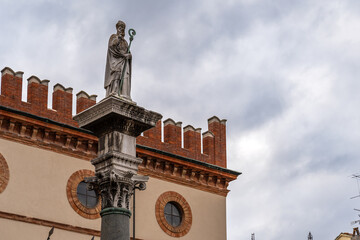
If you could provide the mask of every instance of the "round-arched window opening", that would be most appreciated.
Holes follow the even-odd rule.
[[[180,206],[174,202],[169,202],[165,205],[164,212],[165,218],[168,223],[169,224],[174,227],[178,227],[181,223],[182,219],[182,210]]]
[[[68,180],[66,188],[66,194],[70,205],[74,210],[77,213],[81,216],[88,219],[95,219],[100,218],[101,204],[101,200],[99,194],[96,192],[91,190],[87,190],[87,186],[84,179],[87,177],[92,177],[96,174],[93,171],[85,169],[76,171],[72,174]]]
[[[78,184],[77,189],[77,196],[81,204],[88,208],[93,208],[97,206],[98,202],[98,197],[95,191],[93,190],[88,190],[87,188],[87,184],[83,181],[82,181]]]
[[[155,213],[156,219],[160,227],[164,232],[170,236],[175,237],[181,237],[187,234],[190,230],[192,223],[192,214],[190,206],[184,197],[178,193],[173,191],[169,191],[161,194],[158,198],[155,204]]]
[[[1,153],[0,154],[0,193],[2,193],[4,191],[8,184],[10,175],[9,170],[9,168],[7,163],[5,159]]]

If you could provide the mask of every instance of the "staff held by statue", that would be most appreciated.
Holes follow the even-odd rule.
[[[129,45],[127,49],[127,52],[125,53],[129,54],[130,52],[130,50],[131,44],[133,40],[135,35],[136,35],[136,31],[134,29],[130,29],[128,30],[129,38]],[[122,87],[123,85],[124,77],[127,65],[127,61],[125,61],[121,77],[119,87],[120,85],[119,90],[119,96],[121,93]]]

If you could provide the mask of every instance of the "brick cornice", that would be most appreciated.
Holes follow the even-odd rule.
[[[156,178],[183,185],[197,189],[217,194],[225,197],[229,191],[227,188],[229,182],[234,180],[238,177],[233,174],[222,172],[218,170],[207,168],[203,166],[188,162],[185,162],[175,158],[140,148],[137,148],[137,155],[144,160],[140,166],[139,164],[139,174],[146,175]]]
[[[94,136],[88,133],[64,126],[59,125],[36,119],[0,109],[0,137],[28,145],[46,149],[86,160],[90,160],[96,156],[97,148],[97,138]]]
[[[17,214],[0,211],[0,218],[1,218],[18,221],[33,224],[40,225],[48,227],[53,227],[55,228],[64,230],[78,233],[91,235],[100,237],[100,231],[92,229],[75,226],[58,222],[52,221],[36,218],[26,216]]]
[[[189,166],[194,165],[198,166],[200,168],[215,172],[223,172],[221,173],[230,177],[235,178],[242,173],[238,172],[226,168],[220,167],[216,165],[211,164],[197,160],[181,156],[171,153],[160,150],[145,146],[137,144],[137,152],[141,152],[145,151],[149,153],[155,154],[159,156],[163,156],[163,158],[170,159],[177,162],[182,163]]]
[[[0,138],[2,138],[32,146],[52,151],[88,161],[96,157],[98,140],[97,137],[86,131],[81,129],[54,122],[27,114],[21,114],[14,111],[7,111],[0,108]],[[224,168],[197,160],[186,158],[154,149],[145,146],[137,145],[137,155],[144,160],[139,168],[139,172],[144,175],[148,175],[156,178],[224,196],[228,193],[227,187],[229,182],[235,180],[240,173]]]

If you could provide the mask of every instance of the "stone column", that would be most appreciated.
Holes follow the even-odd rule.
[[[129,220],[131,213],[129,206],[129,201],[133,193],[134,185],[140,186],[143,191],[146,187],[145,183],[148,179],[148,177],[138,175],[138,166],[143,160],[136,157],[136,137],[146,130],[155,126],[156,122],[161,119],[161,115],[138,106],[132,101],[116,96],[109,96],[97,104],[75,116],[74,119],[78,122],[80,127],[90,130],[99,138],[98,147],[98,156],[90,162],[95,166],[95,177],[85,179],[91,188],[95,190],[101,195],[102,206],[102,210],[100,214],[102,218],[101,235],[102,240],[130,240],[129,225]]]

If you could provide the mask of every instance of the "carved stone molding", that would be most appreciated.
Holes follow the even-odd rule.
[[[81,216],[85,218],[91,219],[95,219],[100,217],[101,205],[101,201],[99,196],[99,198],[96,207],[92,208],[85,207],[79,200],[77,194],[77,188],[80,182],[84,181],[86,177],[87,178],[92,177],[96,174],[93,171],[85,169],[76,172],[71,175],[67,183],[66,190],[66,192],[69,203],[74,210]]]
[[[200,168],[194,165],[188,166],[178,163],[173,162],[167,159],[163,159],[151,156],[138,152],[138,156],[144,160],[140,166],[139,164],[139,174],[145,175],[187,186],[201,190],[217,194],[222,196],[226,196],[229,191],[227,188],[229,182],[233,180],[228,176],[219,174],[218,172],[214,171],[211,172],[205,169]]]
[[[148,177],[140,176],[130,171],[126,172],[123,172],[115,168],[111,168],[111,170],[105,171],[100,171],[96,173],[96,176],[86,178],[85,180],[88,184],[89,188],[94,190],[101,195],[102,204],[101,209],[112,208],[124,208],[130,210],[129,203],[135,187],[140,190],[146,190],[146,182],[148,179]]]
[[[97,126],[93,127],[91,126],[96,125],[97,121],[101,119],[110,121],[115,123],[121,121],[121,124],[110,124],[115,127],[119,127],[118,131],[134,136],[138,136],[142,132],[150,128],[148,126],[155,126],[157,121],[163,116],[155,112],[147,110],[146,109],[136,105],[134,102],[125,100],[121,98],[113,96],[109,96],[87,110],[75,116],[74,119],[78,122],[80,127],[85,127],[86,129],[90,129],[95,132],[97,131]],[[113,118],[113,115],[118,115],[123,117],[121,118],[117,117]]]
[[[6,139],[31,146],[45,149],[75,157],[89,161],[95,158],[100,161],[102,157],[97,159],[96,153],[98,148],[98,138],[91,134],[82,132],[78,129],[61,126],[31,117],[3,110],[0,109],[0,137]],[[175,157],[168,157],[161,153],[155,154],[154,152],[145,150],[137,146],[136,151],[139,157],[145,160],[139,167],[139,173],[145,175],[176,183],[225,196],[230,191],[226,189],[229,182],[235,180],[237,176],[233,174],[228,174],[222,170],[201,166],[202,162],[194,160],[199,163],[189,164]],[[131,159],[136,164],[141,160],[135,160]],[[126,160],[119,157],[120,161]]]
[[[114,167],[120,170],[120,169],[124,171],[122,172],[126,172],[130,171],[135,174],[136,173],[138,169],[138,165],[142,163],[142,159],[131,156],[127,154],[124,154],[120,152],[112,151],[91,160],[91,162],[95,167],[96,171],[109,171],[110,168]]]
[[[74,127],[68,128],[54,124],[8,112],[0,110],[0,137],[23,143],[29,145],[52,150],[57,152],[88,160],[95,157],[97,152],[97,138],[89,133],[85,133],[75,129]]]
[[[105,172],[103,171],[97,173],[97,176],[93,177],[88,177],[86,180],[90,189],[94,189],[95,191],[100,193],[102,202],[101,209],[109,208],[116,207],[129,209],[129,203],[131,195],[133,194],[134,182],[131,178],[134,174],[130,172],[124,174],[120,172],[115,169]]]
[[[173,191],[169,191],[160,195],[156,202],[155,207],[155,213],[157,221],[160,227],[164,232],[173,237],[181,237],[185,235],[190,231],[192,223],[192,214],[190,206],[184,197],[178,193]],[[165,218],[164,209],[168,202],[174,203],[178,206],[181,213],[181,218],[182,218],[181,222],[179,226],[175,227],[169,224]]]
[[[99,138],[98,145],[98,157],[90,161],[95,167],[96,176],[87,179],[90,188],[96,189],[100,193],[102,200],[102,210],[109,208],[120,208],[129,209],[129,199],[133,193],[134,185],[139,182],[145,183],[148,179],[147,177],[137,176],[138,166],[143,160],[136,157],[136,137],[144,131],[153,127],[162,116],[159,114],[138,106],[133,102],[119,97],[109,96],[100,102],[75,116],[74,119],[78,122],[80,127],[91,131]]]
[[[2,193],[5,189],[6,188],[9,181],[10,176],[9,169],[9,168],[5,159],[1,153],[0,154],[0,193]]]

